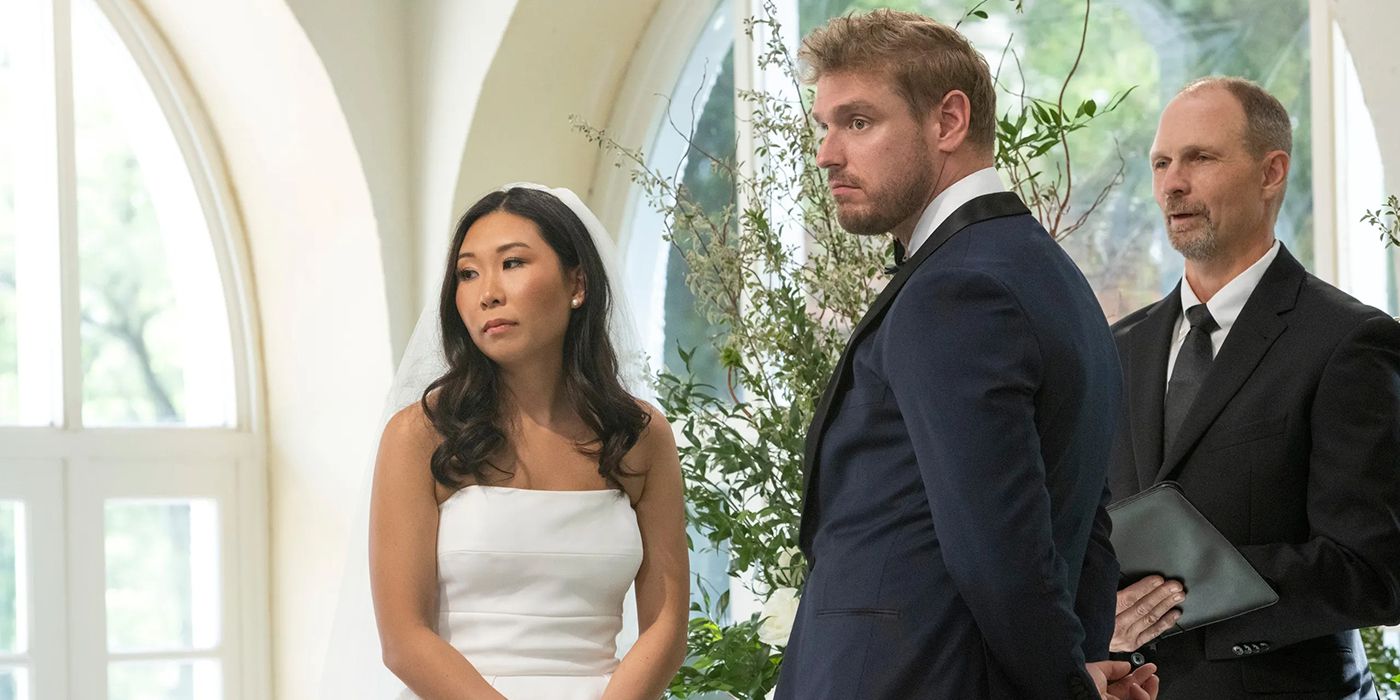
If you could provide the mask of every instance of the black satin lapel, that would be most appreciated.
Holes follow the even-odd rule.
[[[803,476],[803,509],[804,513],[809,495],[821,433],[825,427],[831,405],[838,388],[848,373],[851,352],[868,328],[883,315],[898,292],[921,264],[956,234],[970,225],[993,219],[1030,213],[1016,194],[1004,192],[981,196],[967,202],[953,212],[900,268],[898,272],[880,293],[855,328],[817,404],[808,430],[804,453]]]
[[[1180,314],[1180,286],[1156,304],[1133,333],[1129,359],[1130,365],[1128,375],[1133,378],[1130,385],[1129,418],[1135,465],[1140,490],[1152,484],[1163,460],[1163,431],[1166,370],[1173,333]]]
[[[1185,458],[1201,439],[1225,407],[1249,378],[1269,349],[1288,326],[1279,316],[1292,308],[1304,277],[1304,270],[1285,249],[1280,252],[1250,296],[1213,362],[1173,444],[1169,447],[1156,480],[1172,479]]]

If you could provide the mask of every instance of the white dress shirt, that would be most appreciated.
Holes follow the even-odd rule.
[[[933,199],[922,213],[911,236],[910,243],[906,248],[906,258],[913,256],[915,252],[954,211],[972,199],[983,195],[1007,191],[996,169],[990,167],[975,172],[952,184]]]
[[[1267,269],[1276,257],[1281,243],[1276,239],[1271,247],[1260,259],[1221,288],[1205,305],[1218,326],[1210,335],[1213,356],[1217,354],[1234,323]],[[1201,303],[1188,282],[1183,278],[1180,285],[1180,299],[1182,311],[1179,315],[1170,351],[1166,378],[1169,383],[1176,360],[1190,327],[1184,311]]]

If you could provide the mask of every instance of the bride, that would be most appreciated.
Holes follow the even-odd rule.
[[[672,431],[659,411],[625,391],[609,330],[610,288],[594,239],[602,227],[572,191],[523,184],[488,194],[469,209],[456,227],[437,308],[447,369],[421,393],[421,399],[392,415],[382,435],[371,490],[369,534],[370,582],[384,664],[408,687],[401,697],[584,700],[660,697],[683,659],[688,605],[688,575],[680,469]],[[638,639],[621,660],[615,656],[624,596],[635,582]]]

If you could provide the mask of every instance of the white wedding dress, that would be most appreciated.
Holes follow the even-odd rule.
[[[437,633],[460,651],[497,690],[510,700],[598,700],[618,663],[615,641],[622,626],[623,601],[642,561],[642,544],[635,513],[624,491],[551,491],[472,485],[457,491],[440,505],[437,549],[439,585]],[[400,700],[416,697],[406,690]]]

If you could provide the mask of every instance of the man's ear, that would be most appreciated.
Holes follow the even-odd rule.
[[[1286,185],[1291,163],[1289,154],[1281,150],[1275,150],[1265,154],[1262,160],[1261,177],[1261,186],[1266,197],[1273,199],[1280,199]]]
[[[970,99],[962,90],[949,90],[939,102],[932,115],[932,121],[937,125],[933,145],[940,152],[951,153],[959,149],[966,140],[970,129],[971,109]]]

